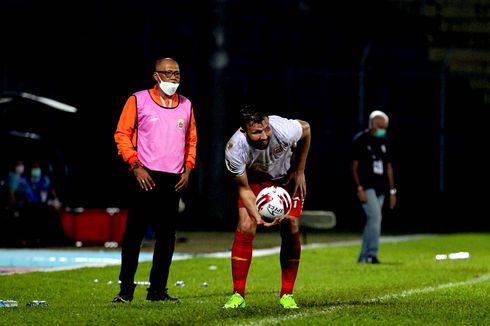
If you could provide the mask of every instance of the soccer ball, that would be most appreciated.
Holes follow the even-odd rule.
[[[290,212],[292,205],[291,198],[289,194],[284,188],[277,186],[271,186],[265,188],[261,190],[257,196],[256,202],[256,206],[258,211],[261,216],[271,220],[284,218]]]

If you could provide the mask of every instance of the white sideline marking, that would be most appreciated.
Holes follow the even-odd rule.
[[[434,292],[438,290],[481,283],[490,280],[490,273],[479,276],[479,277],[465,281],[447,283],[423,288],[406,290],[400,293],[389,294],[374,298],[361,301],[361,303],[371,303],[382,302],[387,300],[407,297],[416,294]],[[310,317],[315,317],[338,311],[343,309],[358,306],[353,304],[346,304],[344,305],[330,306],[319,311],[311,312],[301,312],[281,317],[267,318],[257,322],[243,323],[238,325],[261,325],[274,324],[276,325],[282,321],[300,319]]]
[[[380,236],[380,243],[392,243],[404,241],[417,240],[425,238],[437,236],[434,234],[416,234],[412,235],[392,236]],[[301,246],[302,250],[326,247],[335,247],[357,245],[361,245],[361,240],[348,240],[344,241],[339,241],[328,243],[318,243],[306,244]],[[262,249],[253,249],[253,257],[257,257],[271,255],[280,253],[280,246],[270,248]],[[190,255],[196,257],[202,257],[225,258],[231,258],[231,251],[226,251],[224,252],[206,253],[200,254]],[[188,257],[183,258],[188,260]]]

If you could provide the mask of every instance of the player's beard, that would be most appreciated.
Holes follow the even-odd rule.
[[[249,139],[248,140],[249,144],[253,147],[260,150],[263,150],[267,148],[270,142],[270,137],[266,137],[268,138],[261,140],[253,141]]]

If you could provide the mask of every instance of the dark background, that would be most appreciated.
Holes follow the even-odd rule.
[[[490,55],[490,1],[346,1],[288,0],[208,1],[198,0],[121,2],[117,1],[49,1],[3,0],[0,5],[2,45],[0,53],[1,93],[5,96],[14,92],[26,92],[54,99],[79,108],[75,114],[58,111],[32,101],[20,98],[0,104],[2,165],[4,172],[12,159],[41,157],[49,164],[64,205],[72,207],[127,207],[129,172],[118,156],[113,136],[120,113],[127,98],[135,91],[152,87],[154,59],[173,56],[179,63],[182,75],[179,91],[194,103],[199,136],[197,165],[184,198],[188,206],[180,225],[187,229],[228,229],[236,225],[236,197],[234,185],[226,173],[223,161],[225,143],[237,127],[237,113],[242,103],[255,101],[274,114],[310,121],[312,131],[312,143],[307,166],[308,197],[304,209],[333,210],[337,216],[337,229],[360,232],[363,224],[350,175],[350,146],[353,135],[367,126],[367,116],[374,109],[384,110],[390,117],[389,138],[393,141],[395,175],[398,192],[398,207],[384,215],[384,231],[402,232],[488,231],[490,226],[485,200],[488,194],[488,169],[485,159],[488,149],[487,127],[490,105]],[[41,139],[27,138],[25,132],[35,133]]]

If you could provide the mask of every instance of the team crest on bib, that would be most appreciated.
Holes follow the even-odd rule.
[[[177,127],[180,129],[183,129],[184,127],[184,119],[178,119],[177,123]]]
[[[276,156],[283,151],[283,149],[281,145],[279,143],[277,146],[272,149],[272,155]]]

